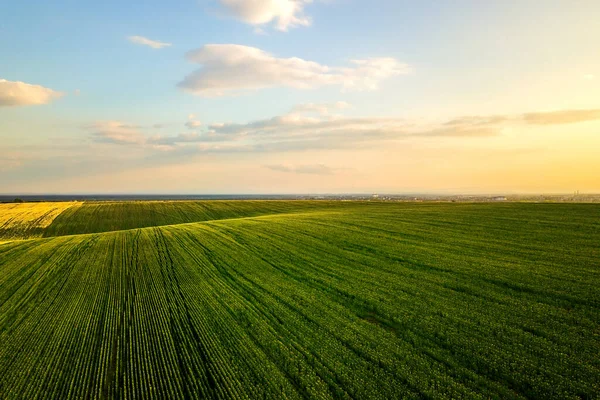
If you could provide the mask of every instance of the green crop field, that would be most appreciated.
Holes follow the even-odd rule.
[[[335,207],[339,208],[341,203],[337,202],[297,201],[261,201],[239,200],[237,201],[146,201],[124,202],[85,202],[82,206],[69,209],[57,216],[44,232],[45,237],[74,234],[103,232],[155,226],[178,224],[194,222],[256,216],[270,214],[290,213]]]
[[[153,202],[85,203],[65,208],[21,240],[0,244],[0,398],[33,399],[125,398],[294,399],[498,398],[591,399],[600,398],[600,206],[579,204],[492,204],[252,201],[254,202]],[[12,216],[10,232],[29,232],[16,226]]]

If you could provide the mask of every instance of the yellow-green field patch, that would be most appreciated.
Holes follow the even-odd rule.
[[[37,237],[41,237],[45,228],[49,226],[54,220],[58,216],[64,211],[70,208],[81,206],[82,202],[42,202],[38,203],[16,203],[0,204],[0,243],[7,240],[24,239]]]

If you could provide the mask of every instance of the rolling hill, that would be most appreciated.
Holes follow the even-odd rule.
[[[0,398],[193,398],[246,399],[266,398],[365,399],[422,398],[594,398],[600,396],[600,273],[600,206],[569,204],[502,204],[289,202],[285,201],[217,202],[143,202],[54,204],[49,211],[21,217],[0,207],[0,221],[11,220],[2,234],[13,241],[0,245]]]

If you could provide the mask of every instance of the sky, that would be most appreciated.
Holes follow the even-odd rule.
[[[153,194],[390,193],[600,193],[600,3],[596,0],[462,0],[414,1],[390,0],[223,0],[135,1],[22,0],[3,3],[0,21],[0,194],[142,193]]]

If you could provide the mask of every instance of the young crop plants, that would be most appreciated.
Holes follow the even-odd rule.
[[[600,296],[599,291],[600,207],[593,205],[539,204],[357,203],[259,201],[255,202],[160,202],[88,203],[64,210],[43,233],[46,237],[0,244],[0,398],[163,398],[256,399],[537,398],[598,398],[600,394]]]
[[[51,225],[43,232],[45,237],[74,234],[104,232],[154,226],[179,224],[203,221],[255,216],[267,214],[274,214],[291,213],[335,207],[339,207],[340,203],[328,201],[267,201],[236,200],[232,201],[147,201],[111,202],[86,202],[80,207],[67,210],[55,219]]]
[[[8,203],[0,204],[0,242],[12,239],[24,239],[36,237],[41,237],[44,231],[53,221],[56,217],[69,208],[77,209],[82,203],[74,202],[53,202],[25,203],[21,200],[13,203]]]

